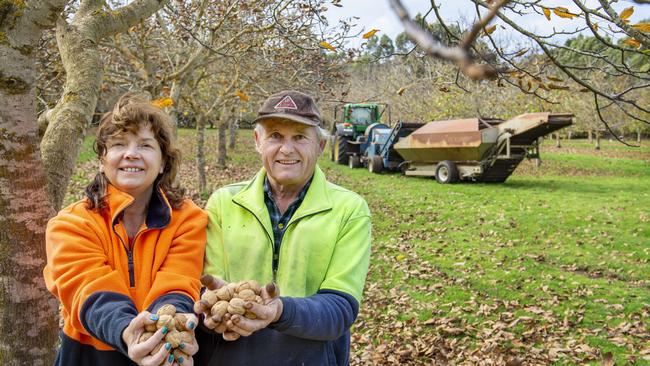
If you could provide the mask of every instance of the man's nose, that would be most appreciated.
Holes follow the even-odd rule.
[[[284,141],[283,142],[279,151],[286,154],[293,152],[295,149],[294,143],[292,140],[288,139]]]

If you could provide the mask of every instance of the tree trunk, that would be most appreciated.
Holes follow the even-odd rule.
[[[218,155],[217,164],[218,168],[223,169],[226,167],[227,151],[226,141],[227,117],[224,115],[222,115],[220,120],[218,123]]]
[[[556,148],[561,148],[561,143],[560,134],[558,133],[554,134],[556,135]]]
[[[237,119],[231,118],[229,125],[229,141],[228,148],[232,150],[235,148],[236,144],[236,135],[238,128],[239,122]]]
[[[567,139],[569,142],[572,138],[572,131],[568,131],[567,135]]]
[[[641,130],[639,130],[641,129],[637,130],[637,143],[640,143],[641,141]]]
[[[601,135],[600,137],[600,132],[597,131],[595,132],[596,136],[596,143],[595,148],[596,150],[600,150],[601,146],[600,145]]]
[[[197,127],[196,125],[197,133],[197,167],[199,182],[199,194],[205,193],[207,185],[206,174],[205,149],[205,121],[206,117],[204,115],[200,115],[197,120]]]
[[[592,143],[593,142],[593,138],[592,131],[590,128],[588,131],[588,139],[589,143]]]
[[[54,26],[53,20],[63,11],[66,0],[43,0],[28,3],[13,1],[1,1],[2,9],[0,19],[0,151],[0,335],[0,362],[4,365],[50,365],[54,363],[58,324],[56,299],[48,292],[43,279],[42,270],[46,262],[44,234],[47,221],[54,213],[45,189],[46,179],[39,149],[39,138],[34,85],[36,78],[36,70],[33,53],[44,29]]]

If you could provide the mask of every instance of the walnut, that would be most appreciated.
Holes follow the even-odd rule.
[[[219,318],[223,318],[223,317],[228,311],[228,301],[218,301],[211,309],[211,314],[214,316],[219,316]]]
[[[166,304],[161,307],[160,307],[156,313],[158,316],[165,315],[169,315],[173,317],[176,312],[176,309],[174,305],[170,304]]]
[[[234,314],[238,314],[242,315],[245,314],[246,310],[244,306],[245,305],[245,301],[239,298],[234,298],[230,300],[230,301],[227,309],[229,313]]]

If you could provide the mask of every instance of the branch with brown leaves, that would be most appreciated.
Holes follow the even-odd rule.
[[[393,10],[402,22],[409,37],[415,42],[429,55],[436,58],[456,63],[464,75],[474,80],[495,79],[499,71],[494,66],[487,64],[478,64],[476,58],[470,51],[471,47],[479,34],[509,0],[499,0],[492,7],[487,15],[481,20],[476,22],[469,33],[462,39],[458,47],[446,47],[413,21],[404,7],[400,0],[389,0]]]

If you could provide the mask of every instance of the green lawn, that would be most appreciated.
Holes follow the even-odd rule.
[[[586,141],[564,142],[559,150],[548,140],[542,147],[542,166],[524,162],[505,184],[469,184],[439,185],[433,179],[408,177],[392,174],[373,175],[366,170],[337,165],[322,157],[320,164],[329,179],[360,194],[367,200],[373,214],[373,255],[362,308],[353,330],[351,364],[476,364],[484,360],[499,364],[520,361],[524,364],[599,365],[604,354],[611,352],[617,364],[650,365],[650,145],[646,141],[642,148],[631,148],[604,140],[601,151],[594,151]],[[214,168],[216,149],[215,131],[208,131],[207,141],[210,184],[212,188],[251,176],[258,169],[259,163],[251,143],[251,131],[243,132],[225,170]],[[185,158],[181,180],[201,205],[205,196],[196,191],[193,131],[183,129],[179,134]],[[90,161],[80,165],[79,177],[88,176]]]

